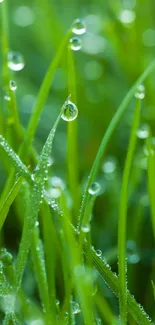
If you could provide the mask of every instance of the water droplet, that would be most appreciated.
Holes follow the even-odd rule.
[[[38,227],[39,225],[39,221],[36,221],[35,226]]]
[[[115,172],[117,164],[117,162],[115,158],[113,157],[107,157],[102,166],[102,171],[107,174],[111,174],[111,173]]]
[[[66,122],[73,121],[75,118],[76,120],[76,118],[78,114],[78,110],[75,104],[73,103],[69,100],[70,101],[67,101],[65,105],[64,110],[61,116],[63,120],[68,121]]]
[[[78,37],[74,37],[70,39],[70,44],[71,48],[73,51],[77,51],[81,49],[82,47],[82,43],[81,39],[77,38]]]
[[[0,251],[0,260],[3,264],[4,266],[8,265],[7,266],[12,264],[13,258],[12,254],[9,253],[6,248],[2,248]]]
[[[84,21],[78,18],[79,19],[76,19],[73,23],[72,32],[77,35],[81,35],[85,33],[86,31],[86,26]]]
[[[72,308],[72,313],[75,315],[81,312],[81,310],[78,303],[74,301],[71,302]]]
[[[18,6],[20,7],[16,7],[13,12],[12,16],[13,20],[14,23],[19,26],[24,28],[25,27],[29,26],[29,25],[33,24],[33,23],[35,19],[35,14],[32,8],[31,7],[23,6]]]
[[[137,246],[135,242],[132,240],[128,240],[127,243],[127,259],[128,263],[133,264],[135,264],[139,262],[140,261],[140,257],[137,250]]]
[[[149,135],[149,126],[147,124],[144,124],[140,125],[139,129],[137,130],[137,134],[136,132],[138,138],[142,139],[146,139]]]
[[[103,256],[102,255],[102,251],[98,249],[96,251],[96,255],[99,257]]]
[[[48,162],[48,167],[52,166],[54,162],[53,158],[51,157],[49,157]]]
[[[10,101],[11,100],[11,96],[10,98],[9,94],[6,93],[4,97],[4,98],[6,101]]]
[[[97,182],[93,182],[88,190],[89,194],[93,195],[97,195],[99,193],[100,189],[100,184]]]
[[[15,81],[14,80],[10,80],[10,81],[9,85],[11,90],[14,91],[17,89],[17,85]]]
[[[9,52],[8,55],[8,66],[11,70],[15,71],[19,71],[23,69],[25,65],[24,59],[22,54],[21,54],[17,52]]]
[[[136,16],[135,12],[131,10],[125,10],[127,9],[123,10],[122,10],[119,15],[119,19],[121,22],[122,23],[127,27],[128,27],[128,25],[132,24],[134,21],[136,17]]]
[[[5,0],[0,0],[0,4],[1,3]]]
[[[135,95],[136,98],[140,99],[144,99],[145,95],[145,89],[144,85],[139,85],[137,88]]]
[[[90,227],[91,228],[89,223],[87,224],[82,224],[81,228],[82,232],[87,233],[90,231]]]

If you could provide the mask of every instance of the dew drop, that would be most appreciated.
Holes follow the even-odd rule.
[[[137,131],[137,133],[136,133],[138,138],[143,139],[144,139],[148,138],[149,134],[149,126],[146,124],[142,124]]]
[[[96,255],[99,257],[103,256],[102,255],[102,251],[98,249],[96,251]]]
[[[87,233],[90,231],[90,224],[89,223],[87,224],[82,224],[81,228],[82,232]]]
[[[39,222],[37,221],[36,220],[35,226],[38,227],[39,226]]]
[[[77,51],[81,49],[82,47],[82,43],[81,39],[78,38],[78,37],[74,37],[70,39],[70,44],[71,48],[73,51]]]
[[[139,99],[144,99],[145,95],[145,89],[144,85],[139,85],[137,88],[136,92],[135,93],[135,97]]]
[[[17,52],[9,52],[8,55],[8,66],[11,70],[15,71],[19,71],[23,69],[25,65],[25,63],[23,55]]]
[[[4,97],[5,102],[6,101],[10,101],[11,100],[11,96],[10,98],[9,94],[6,93]]]
[[[0,0],[0,4],[1,3],[5,0]]]
[[[0,251],[0,257],[1,263],[2,261],[4,266],[8,265],[7,266],[12,264],[13,258],[12,254],[11,254],[4,248],[3,247]]]
[[[69,100],[70,101],[67,101],[65,105],[64,110],[61,116],[62,119],[68,122],[71,121],[73,121],[75,118],[76,120],[76,118],[78,114],[78,110],[75,104],[73,103]]]
[[[107,157],[102,166],[102,169],[104,173],[109,174],[114,173],[116,169],[117,163],[116,159],[113,157]]]
[[[73,23],[72,32],[77,35],[81,35],[85,33],[86,31],[86,27],[85,22],[81,19],[77,18],[79,19],[76,19]]]
[[[136,16],[135,12],[131,10],[125,10],[127,9],[123,10],[122,10],[119,15],[119,19],[121,22],[122,23],[126,25],[132,24],[134,21],[136,17]]]
[[[14,80],[10,80],[10,81],[9,85],[11,90],[14,91],[17,89],[17,85],[15,81]]]
[[[74,301],[71,302],[72,308],[72,313],[75,315],[81,312],[81,310],[78,303]]]
[[[88,190],[89,194],[93,195],[97,195],[99,193],[100,189],[100,184],[97,182],[93,182]]]

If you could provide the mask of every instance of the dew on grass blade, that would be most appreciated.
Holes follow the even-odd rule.
[[[144,84],[143,86],[142,84],[138,86],[135,93],[135,97],[138,99],[144,99],[145,95],[145,89]]]
[[[11,90],[14,91],[17,89],[17,85],[15,81],[14,80],[10,80],[9,85]]]
[[[7,92],[4,97],[5,102],[6,101],[10,101],[11,99],[11,98]]]
[[[139,130],[138,128],[136,135],[137,133],[137,137],[141,139],[145,139],[148,138],[149,134],[149,125],[145,124],[141,124],[143,125],[140,125]]]
[[[70,42],[71,49],[74,51],[77,51],[81,49],[82,47],[82,43],[81,39],[77,37],[72,37],[74,38],[71,38],[69,42]]]
[[[81,35],[85,33],[86,31],[86,27],[85,22],[81,19],[77,18],[79,19],[76,19],[73,23],[72,32],[77,35]]]
[[[4,266],[8,266],[12,264],[13,258],[12,254],[9,253],[6,248],[2,248],[0,251],[0,260],[3,264]]]
[[[65,184],[61,178],[56,176],[54,176],[49,179],[49,184],[50,188],[49,188],[48,192],[51,198],[52,197],[54,199],[56,199],[60,197],[62,192],[65,188]]]
[[[85,224],[86,223],[82,224],[81,228],[82,232],[87,233],[91,232],[90,231],[90,227],[91,228],[89,223]]]
[[[100,184],[97,182],[93,182],[88,190],[89,194],[93,195],[97,195],[99,193],[100,189]]]
[[[99,257],[103,256],[102,255],[102,251],[98,249],[96,251],[96,255]]]
[[[73,104],[70,100],[66,102],[64,108],[64,110],[61,116],[62,119],[68,122],[73,121],[75,118],[76,120],[76,118],[78,114],[78,110],[75,104],[74,103]]]
[[[10,51],[12,52],[8,52],[8,66],[11,70],[15,71],[19,71],[23,69],[25,65],[25,63],[23,55],[21,53]]]
[[[74,301],[71,302],[72,309],[72,313],[75,315],[81,312],[81,311],[80,307],[78,303]]]

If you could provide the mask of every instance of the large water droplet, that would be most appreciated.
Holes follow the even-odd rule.
[[[11,90],[14,91],[17,89],[17,85],[15,81],[14,80],[10,80],[10,81],[9,85]]]
[[[51,187],[48,191],[48,192],[51,198],[52,197],[54,199],[56,199],[60,197],[62,192],[65,188],[65,184],[61,178],[56,176],[54,176],[49,179],[49,183],[51,186]]]
[[[93,195],[97,195],[99,193],[100,189],[100,184],[97,182],[93,182],[88,190],[89,194]]]
[[[137,130],[137,134],[136,132],[138,138],[142,139],[146,139],[149,135],[149,126],[147,124],[144,124],[140,125],[139,129]]]
[[[81,39],[77,37],[74,37],[70,39],[70,44],[71,48],[73,51],[77,51],[81,49],[82,47],[82,43]]]
[[[24,59],[22,54],[21,54],[17,52],[9,52],[8,55],[8,66],[11,70],[15,71],[19,71],[23,69],[25,65]]]
[[[139,85],[137,88],[136,92],[135,93],[135,97],[139,99],[144,99],[145,95],[145,89],[144,85]]]
[[[78,18],[79,19],[76,19],[73,23],[72,32],[77,35],[81,35],[85,33],[86,31],[86,26],[84,21]]]
[[[70,101],[67,101],[65,105],[64,110],[61,116],[63,120],[68,121],[66,122],[73,121],[75,118],[76,120],[76,118],[78,114],[78,110],[75,104],[73,103],[69,100]]]
[[[82,232],[87,233],[90,231],[90,224],[89,223],[87,224],[82,224],[81,228]]]

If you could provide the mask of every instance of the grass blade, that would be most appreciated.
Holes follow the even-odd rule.
[[[11,205],[14,201],[18,193],[21,186],[23,180],[22,177],[19,177],[8,194],[8,196],[7,196],[2,208],[0,212],[0,232],[2,228],[8,213]]]
[[[102,259],[97,256],[95,251],[92,248],[92,252],[93,264],[96,269],[103,278],[107,284],[116,296],[119,297],[119,280],[117,276],[112,272],[110,268]],[[141,306],[136,302],[134,298],[130,293],[128,290],[127,294],[128,312],[133,319],[140,325],[149,325],[154,324],[150,319]]]
[[[5,139],[4,139],[2,135],[0,135],[0,146],[7,155],[9,159],[11,161],[17,172],[27,179],[30,183],[32,182],[31,175],[27,168],[20,159],[19,157],[13,150],[9,145]]]
[[[120,292],[120,314],[121,320],[124,325],[127,323],[127,281],[126,277],[127,273],[126,252],[126,234],[127,212],[128,190],[129,179],[131,171],[132,162],[135,149],[136,141],[136,132],[138,128],[140,116],[141,100],[137,100],[135,110],[130,139],[124,168],[123,175],[121,192],[120,197],[120,204],[118,226],[118,270],[119,274]]]
[[[81,226],[89,195],[88,190],[91,185],[95,180],[97,174],[104,154],[108,143],[113,133],[122,117],[122,116],[125,111],[137,88],[148,76],[151,72],[152,73],[155,68],[155,60],[153,60],[143,73],[131,88],[123,100],[114,116],[111,121],[103,138],[95,159],[86,184],[84,194],[79,221],[79,226]]]
[[[68,176],[69,188],[71,195],[73,204],[73,208],[74,214],[78,215],[77,214],[79,210],[79,198],[80,200],[79,193],[78,171],[77,139],[77,119],[75,119],[75,120],[69,123],[68,122],[67,151]],[[69,44],[68,49],[68,93],[71,94],[73,103],[77,105],[76,83],[75,68],[74,60],[72,50]]]

